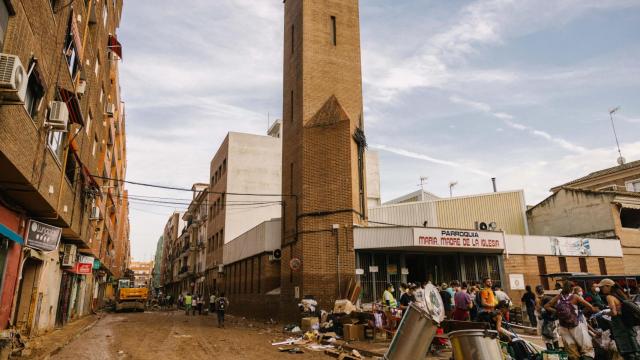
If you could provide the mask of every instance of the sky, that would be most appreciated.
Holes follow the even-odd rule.
[[[363,0],[360,5],[365,129],[370,150],[379,151],[382,201],[417,190],[422,176],[428,177],[425,189],[439,196],[449,196],[449,184],[455,181],[454,196],[492,192],[491,177],[497,177],[498,190],[524,189],[527,204],[534,205],[549,195],[549,189],[598,169],[614,166],[618,157],[608,110],[620,105],[614,119],[623,155],[629,161],[640,160],[640,41],[640,0],[523,0],[451,1],[425,0]],[[265,134],[269,122],[282,116],[283,5],[282,0],[187,0],[177,3],[169,0],[126,0],[118,36],[125,49],[120,67],[122,97],[126,105],[128,180],[186,188],[208,179],[209,163],[228,131]],[[170,213],[185,206],[170,204],[147,205],[136,199],[147,196],[190,199],[190,193],[129,185],[132,257],[137,260],[151,259]]]

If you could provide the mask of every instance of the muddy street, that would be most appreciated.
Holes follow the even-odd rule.
[[[285,359],[289,357],[296,359],[330,359],[321,352],[315,352],[305,349],[303,354],[279,353],[276,346],[271,346],[272,341],[285,339],[287,335],[283,334],[278,327],[271,327],[264,324],[230,317],[224,329],[218,328],[214,316],[185,316],[183,312],[173,311],[169,312],[123,313],[109,314],[99,320],[97,324],[66,346],[51,358],[56,360],[69,359],[87,359],[106,360],[139,359],[143,360],[174,359]]]

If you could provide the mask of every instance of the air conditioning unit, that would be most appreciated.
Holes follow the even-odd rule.
[[[281,259],[282,255],[282,253],[280,249],[275,249],[271,255],[269,255],[269,261],[278,261]]]
[[[496,231],[497,229],[497,224],[494,222],[477,222],[479,221],[475,222],[475,230],[488,231]]]
[[[63,252],[62,263],[61,265],[65,267],[71,267],[75,265],[76,261],[77,246],[72,244],[64,244],[63,247]]]
[[[224,273],[224,266],[223,264],[219,264],[218,267],[218,273]]]
[[[115,113],[115,105],[111,103],[108,103],[106,107],[106,113],[109,117],[113,117]]]
[[[87,85],[87,81],[85,80],[80,80],[76,89],[76,94],[80,95],[84,95],[86,90]]]
[[[92,206],[91,211],[90,218],[88,219],[93,220],[100,220],[100,211],[99,207],[95,206]]]
[[[9,54],[0,53],[0,88],[11,90],[4,95],[8,100],[24,102],[28,81],[28,75],[18,56]]]
[[[60,131],[67,131],[67,129],[69,118],[69,112],[68,108],[64,102],[58,101],[51,101],[49,104],[49,114],[48,119],[44,124],[54,129]]]

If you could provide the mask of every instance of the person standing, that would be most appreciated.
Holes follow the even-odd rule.
[[[541,335],[544,342],[548,350],[556,350],[560,348],[559,343],[560,338],[557,329],[557,317],[552,313],[545,310],[544,307],[553,297],[544,294],[544,288],[539,284],[536,288],[536,300],[535,307],[536,315],[539,320],[538,323],[538,334]]]
[[[185,315],[189,315],[192,305],[192,299],[193,299],[190,293],[187,293],[183,300],[185,309]]]
[[[590,289],[584,294],[584,299],[592,305],[600,310],[604,309],[605,305],[603,299],[601,298],[600,293],[601,289],[598,287],[598,283],[594,282],[591,285]]]
[[[204,296],[200,295],[199,295],[196,303],[198,314],[198,315],[202,315],[202,312],[204,304]]]
[[[472,298],[468,293],[467,287],[467,283],[463,282],[460,290],[455,293],[454,298],[454,304],[453,319],[460,321],[470,321],[470,310],[473,306]]]
[[[483,289],[479,292],[480,308],[480,312],[492,312],[497,304],[496,297],[493,291],[492,286],[492,282],[491,278],[487,278],[483,279]]]
[[[229,305],[229,302],[225,296],[224,292],[220,294],[220,295],[216,300],[216,308],[218,323],[218,327],[223,328],[224,328],[224,319],[226,310]]]
[[[409,308],[410,304],[415,302],[416,300],[415,296],[414,295],[415,287],[410,284],[411,285],[407,285],[407,289],[406,290],[401,296],[399,301],[400,303],[400,307],[399,307],[403,312],[403,316],[407,309]]]
[[[397,302],[393,294],[394,288],[393,286],[390,282],[383,293],[383,305],[387,307],[387,309],[396,309],[397,307]]]
[[[623,301],[629,300],[627,295],[612,279],[603,279],[597,286],[601,289],[601,293],[605,296],[606,301],[611,311],[611,327],[612,337],[614,338],[618,352],[626,360],[636,360],[640,359],[640,346],[638,342],[636,330],[631,322],[632,316],[629,314],[624,314],[622,307]]]
[[[594,359],[595,353],[593,346],[592,339],[588,332],[588,327],[585,321],[580,321],[578,309],[578,305],[581,305],[592,312],[596,309],[581,297],[573,294],[571,283],[567,280],[563,285],[561,293],[549,301],[544,307],[545,310],[556,314],[559,321],[559,332],[569,356],[569,360],[579,360]]]
[[[417,306],[423,310],[426,310],[427,308],[425,291],[424,287],[426,286],[426,282],[421,283],[423,284],[418,283],[415,288],[414,292],[415,302],[416,306]]]
[[[449,291],[448,292],[448,287],[446,283],[443,283],[441,286],[440,295],[442,299],[444,310],[447,318],[450,319],[452,318],[452,297]]]
[[[479,305],[476,300],[479,292],[479,290],[477,286],[472,286],[468,292],[472,301],[472,307],[470,310],[470,319],[474,322],[477,318],[479,310]]]
[[[530,285],[527,285],[525,294],[522,296],[521,300],[526,309],[527,315],[529,319],[531,326],[537,328],[537,318],[535,314],[536,295],[534,294]]]
[[[211,294],[209,300],[209,313],[212,314],[215,312],[215,306],[216,296],[215,292]]]

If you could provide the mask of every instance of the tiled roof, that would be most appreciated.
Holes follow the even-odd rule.
[[[609,168],[593,172],[585,176],[553,188],[558,189],[562,187],[566,187],[575,184],[588,180],[594,179],[605,175],[612,174],[625,170],[637,167],[640,167],[640,160],[635,161]]]

